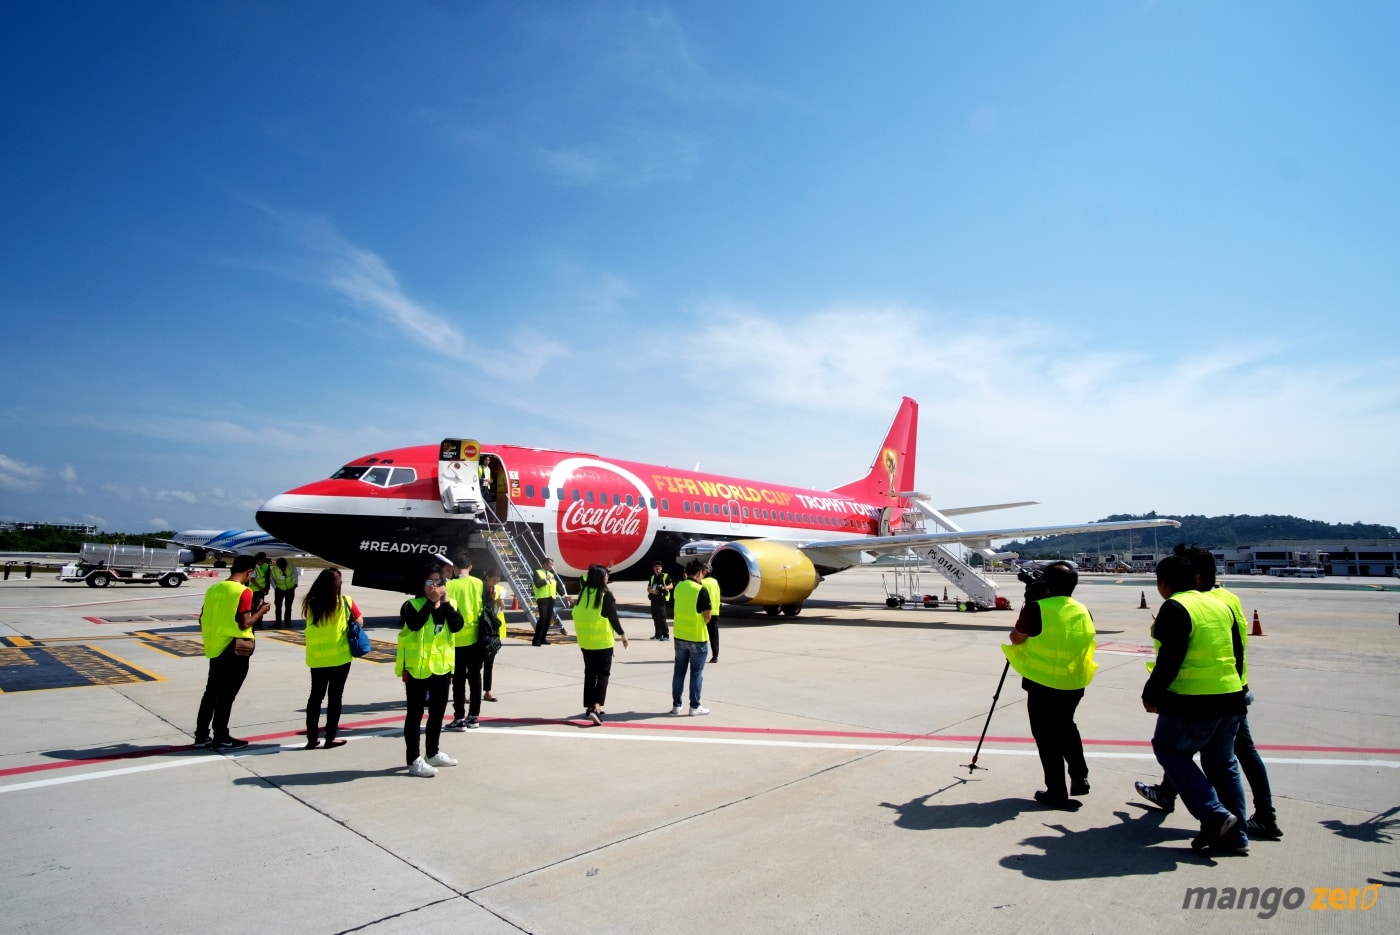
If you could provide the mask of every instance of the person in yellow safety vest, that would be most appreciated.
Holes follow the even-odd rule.
[[[706,623],[710,652],[709,663],[716,663],[719,649],[719,633],[718,629],[721,598],[719,584],[713,576],[712,566],[705,562],[702,566],[704,574],[702,585],[708,593],[710,598],[711,615]]]
[[[665,641],[671,639],[667,618],[674,585],[669,575],[664,571],[662,562],[654,561],[652,568],[652,573],[648,581],[647,590],[655,632],[652,640]]]
[[[1242,675],[1245,648],[1231,610],[1219,600],[1197,590],[1196,568],[1190,558],[1172,554],[1157,564],[1157,590],[1165,601],[1151,628],[1157,657],[1147,664],[1151,673],[1141,695],[1145,711],[1158,715],[1152,743],[1158,761],[1188,810],[1200,823],[1200,832],[1191,843],[1192,850],[1240,854],[1249,851],[1244,817],[1245,801],[1239,766],[1234,750],[1237,732],[1247,710]],[[1200,767],[1192,758],[1199,753]]]
[[[304,749],[316,749],[320,744],[318,724],[322,700],[326,699],[325,747],[329,749],[343,745],[346,741],[337,738],[343,691],[351,666],[352,658],[347,633],[350,622],[362,619],[360,609],[351,598],[342,595],[342,575],[339,569],[329,568],[321,571],[311,586],[302,604],[302,611],[305,621],[305,659],[311,675],[311,687],[306,706],[306,741]]]
[[[555,600],[559,593],[559,580],[554,568],[553,558],[546,557],[541,568],[534,570],[533,590],[537,605],[537,620],[532,645],[539,646],[546,644],[548,630],[553,620]]]
[[[584,662],[583,696],[584,716],[596,726],[601,726],[614,651],[614,633],[620,638],[625,649],[629,644],[618,615],[614,597],[608,587],[609,574],[605,566],[593,563],[589,567],[573,611],[575,632]]]
[[[468,553],[458,554],[455,564],[456,576],[446,582],[448,599],[463,618],[463,627],[454,634],[454,667],[452,681],[453,720],[445,727],[452,732],[477,728],[481,702],[483,653],[477,641],[479,620],[483,604],[483,581],[472,574],[473,561]],[[454,571],[449,565],[448,575]]]
[[[483,619],[487,618],[499,621],[498,634],[503,641],[506,637],[507,631],[504,601],[505,587],[501,582],[500,572],[493,568],[486,573],[484,581],[483,606]],[[482,670],[483,701],[495,703],[499,699],[492,693],[493,673],[495,653],[485,654]]]
[[[253,605],[258,606],[264,603],[270,587],[271,565],[266,554],[259,551],[255,557],[255,565],[248,583],[253,592]],[[260,628],[260,624],[255,625],[254,629]]]
[[[438,767],[455,766],[458,761],[439,749],[439,740],[454,663],[454,634],[463,629],[462,617],[447,598],[444,571],[446,560],[434,555],[413,597],[402,605],[400,613],[402,627],[398,639],[395,672],[404,681],[407,705],[404,735],[409,776],[434,777]],[[420,755],[420,727],[425,707],[428,713],[426,736],[427,758]]]
[[[708,657],[707,624],[712,612],[709,593],[701,583],[704,573],[701,565],[697,563],[689,567],[686,579],[677,584],[674,590],[674,603],[673,638],[675,649],[672,688],[672,716],[681,715],[681,692],[689,668],[689,715],[702,716],[710,713],[701,703],[703,672]]]
[[[1026,583],[1026,603],[1010,636],[1011,645],[1001,646],[1010,664],[1023,678],[1022,685],[1027,694],[1027,713],[1043,769],[1046,789],[1033,794],[1036,801],[1053,808],[1068,809],[1078,806],[1070,797],[1089,793],[1088,772],[1081,737],[1074,720],[1075,711],[1095,673],[1095,631],[1089,610],[1071,596],[1077,584],[1077,571],[1068,562],[1057,562],[1018,577]],[[1071,779],[1067,793],[1065,779],[1066,768]]]
[[[1251,840],[1278,840],[1283,834],[1278,825],[1267,771],[1254,743],[1247,716],[1241,720],[1233,749],[1253,797],[1254,813],[1245,822],[1247,834]],[[1197,589],[1223,602],[1230,608],[1240,639],[1243,657],[1240,674],[1247,705],[1253,705],[1254,698],[1248,684],[1247,652],[1248,634],[1245,612],[1238,596],[1221,586],[1216,578],[1217,571],[1215,557],[1209,550],[1193,546],[1189,548],[1179,543],[1172,551],[1191,560],[1197,576]],[[1168,813],[1174,811],[1176,791],[1169,778],[1164,776],[1162,782],[1155,786],[1135,781],[1135,788],[1141,796]]]
[[[285,557],[279,557],[270,571],[270,577],[274,598],[275,622],[290,624],[292,615],[295,591],[298,583],[297,568],[289,566]]]
[[[235,556],[229,579],[209,588],[205,595],[200,617],[200,628],[208,669],[206,685],[199,707],[194,735],[194,747],[217,749],[247,747],[248,741],[231,737],[228,726],[232,706],[248,673],[250,653],[239,654],[238,640],[254,640],[254,628],[270,608],[266,602],[254,603],[253,592],[246,586],[256,561],[248,555]]]

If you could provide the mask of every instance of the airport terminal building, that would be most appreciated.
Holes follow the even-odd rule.
[[[1282,540],[1230,549],[1211,549],[1220,572],[1226,574],[1260,574],[1287,577],[1339,576],[1390,577],[1400,574],[1400,539],[1339,540]],[[1135,571],[1151,571],[1164,554],[1143,553],[1121,556],[1104,556],[1102,562],[1097,555],[1082,554],[1076,558],[1081,566],[1091,571],[1099,564],[1109,571],[1126,565]]]

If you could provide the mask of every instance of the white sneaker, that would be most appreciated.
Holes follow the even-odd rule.
[[[682,711],[679,706],[674,706],[670,712],[671,716],[677,716],[681,715]]]
[[[430,778],[435,776],[437,771],[424,760],[420,755],[408,768],[409,775],[415,777]]]
[[[426,760],[426,764],[430,767],[450,767],[458,764],[458,760],[443,752],[440,751]]]
[[[702,716],[710,714],[710,710],[702,706],[689,708],[689,716]]]

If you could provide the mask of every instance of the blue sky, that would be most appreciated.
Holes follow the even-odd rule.
[[[1387,2],[773,3],[20,3],[0,10],[0,322],[0,519],[93,522],[108,530],[249,526],[260,502],[370,451],[452,437],[570,449],[827,489],[864,473],[903,394],[921,401],[919,484],[941,507],[1034,498],[1043,505],[987,518],[995,524],[1077,522],[1119,512],[1274,513],[1399,525],[1400,258],[1400,6]]]

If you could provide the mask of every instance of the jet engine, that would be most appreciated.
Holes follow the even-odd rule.
[[[713,574],[718,582],[722,599],[728,603],[766,606],[771,614],[780,610],[791,616],[799,612],[802,603],[814,590],[821,579],[811,561],[801,551],[790,546],[766,540],[740,540],[725,543],[716,548],[710,559]]]

